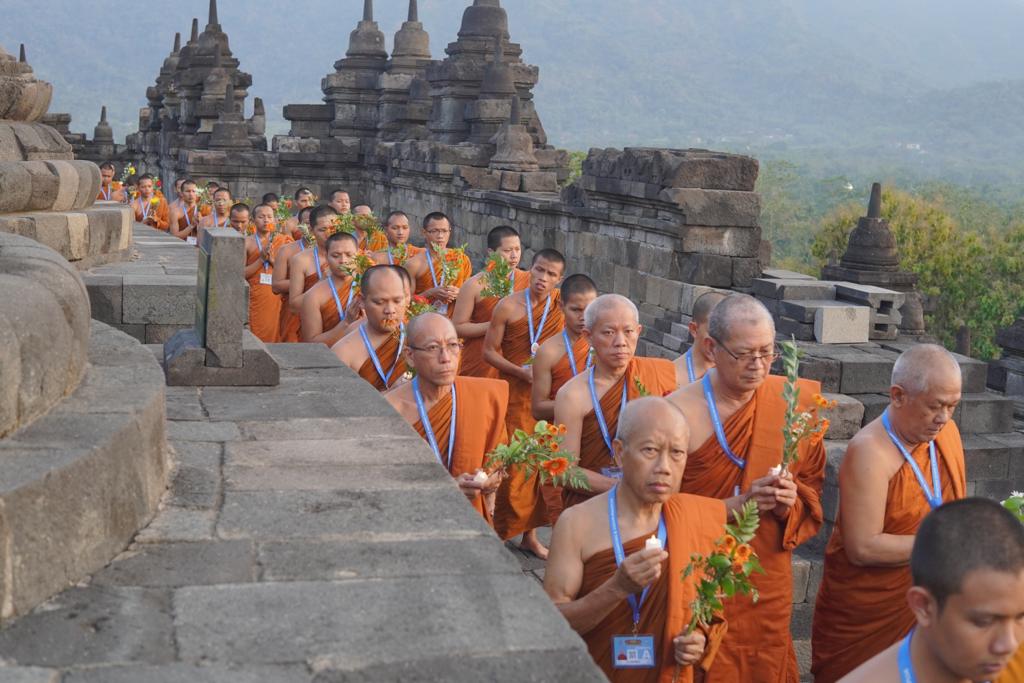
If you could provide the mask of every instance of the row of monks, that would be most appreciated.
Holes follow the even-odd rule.
[[[447,215],[431,212],[421,224],[425,250],[408,245],[411,229],[407,215],[395,210],[384,221],[386,244],[370,245],[370,234],[331,232],[338,215],[349,210],[349,195],[339,190],[321,207],[305,189],[295,195],[297,213],[290,226],[275,226],[273,196],[254,209],[224,201],[210,213],[241,230],[252,223],[245,247],[252,331],[266,341],[323,343],[370,384],[413,426],[474,508],[505,541],[520,537],[521,548],[547,559],[544,588],[605,673],[613,681],[797,682],[799,674],[790,631],[793,551],[820,532],[826,455],[822,439],[803,441],[797,462],[780,473],[784,419],[783,378],[769,373],[778,353],[773,318],[760,302],[748,295],[707,293],[693,304],[692,349],[674,361],[636,356],[641,330],[636,304],[623,296],[603,294],[585,274],[568,275],[565,257],[545,248],[521,271],[522,244],[515,228],[500,225],[488,234],[488,248],[512,264],[510,296],[486,297],[490,272],[473,273],[464,253],[446,252],[453,228]],[[889,407],[849,442],[839,470],[840,510],[827,550],[813,621],[814,681],[1024,682],[1024,528],[995,502],[967,498],[964,452],[953,414],[962,394],[960,366],[944,348],[922,343],[905,352],[894,365]],[[765,571],[752,577],[760,598],[729,598],[720,619],[685,636],[696,579],[682,577],[692,554],[712,552],[730,513],[754,499],[761,522],[752,545]],[[488,471],[485,456],[517,429],[530,431],[541,418],[566,427],[564,450],[577,456],[588,487],[556,489],[518,471]],[[355,287],[349,266],[360,251],[375,261]],[[800,379],[800,409],[813,410],[818,383]],[[414,296],[430,303],[435,311],[407,317]],[[554,524],[550,550],[537,539],[536,528]],[[289,234],[301,223],[309,226],[311,245]],[[185,180],[181,201],[187,213],[195,205]],[[182,237],[180,209],[168,229]],[[662,539],[661,549],[645,547],[651,535]]]

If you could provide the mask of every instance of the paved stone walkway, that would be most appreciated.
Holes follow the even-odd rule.
[[[519,564],[461,497],[449,476],[435,464],[424,444],[367,384],[339,364],[325,347],[306,345],[270,346],[282,367],[282,384],[275,388],[167,388],[168,434],[177,470],[161,511],[124,554],[90,580],[55,597],[0,632],[0,681],[7,683],[215,683],[377,681],[590,681],[603,680],[579,640]],[[521,558],[532,577],[542,571],[542,562]]]

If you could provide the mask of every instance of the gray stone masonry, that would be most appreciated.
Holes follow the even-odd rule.
[[[405,681],[553,680],[579,682],[604,680],[579,638],[466,501],[414,431],[387,406],[383,398],[320,345],[270,345],[271,354],[283,370],[280,384],[272,388],[168,388],[168,428],[174,466],[173,482],[153,523],[110,565],[0,632],[0,680],[94,683],[304,683],[348,680]]]

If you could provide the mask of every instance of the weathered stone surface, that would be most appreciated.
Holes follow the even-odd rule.
[[[846,307],[821,307],[815,312],[814,327],[814,337],[820,343],[864,343],[868,341],[870,326],[870,308],[863,306],[848,306]]]
[[[760,197],[757,193],[681,188],[669,188],[662,191],[658,196],[660,200],[677,206],[684,216],[686,225],[715,226],[757,227],[760,214]]]
[[[200,260],[200,286],[206,289],[197,293],[197,322],[201,343],[207,350],[206,364],[212,367],[225,368],[241,368],[243,364],[242,340],[245,318],[243,312],[246,308],[246,294],[243,274],[244,260],[244,237],[235,231],[224,227],[205,231],[199,246]],[[199,329],[201,306],[204,313],[205,328]]]
[[[255,580],[257,571],[255,550],[251,541],[207,541],[188,543],[141,544],[124,552],[109,565],[94,576],[91,583],[97,586],[131,586],[151,588],[244,583]]]
[[[166,665],[141,666],[137,664],[72,670],[64,676],[63,683],[266,683],[270,681],[277,683],[309,683],[309,675],[305,664],[232,667],[175,663]]]
[[[558,671],[558,680],[567,683],[581,683],[587,681],[599,681],[604,678],[585,652],[571,651],[530,652],[527,656],[522,653],[477,656],[457,659],[443,656],[381,664],[371,664],[354,668],[340,661],[335,669],[330,661],[317,671],[313,683],[368,683],[382,681],[428,683],[439,680],[464,682],[500,680],[514,670],[518,681],[543,681],[554,671]]]
[[[274,386],[279,382],[280,368],[267,351],[264,344],[247,330],[242,329],[242,363],[240,367],[216,367],[208,364],[209,350],[201,346],[193,328],[174,334],[164,347],[164,364],[168,386]]]
[[[835,283],[817,280],[794,279],[790,280],[782,279],[759,278],[753,280],[752,285],[754,295],[769,299],[786,300],[810,300],[817,301],[835,299]]]
[[[61,673],[56,670],[37,667],[13,667],[0,664],[0,679],[7,683],[60,683]]]
[[[883,312],[887,310],[898,310],[903,303],[906,297],[904,293],[875,286],[849,283],[835,283],[835,298],[860,303]]]
[[[121,322],[125,324],[163,324],[186,325],[193,322],[195,315],[195,281],[193,277],[188,276],[148,275],[124,275],[123,280],[123,316]]]

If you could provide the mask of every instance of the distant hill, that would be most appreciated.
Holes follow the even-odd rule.
[[[1024,31],[1024,0],[776,0],[770,3],[734,0],[506,0],[513,40],[523,44],[525,60],[542,68],[537,103],[552,143],[573,149],[630,144],[716,147],[767,155],[807,157],[822,167],[879,163],[902,165],[935,175],[959,178],[1021,174],[1024,134],[1018,132],[1024,88],[1024,65],[1017,42]],[[196,0],[160,5],[94,0],[88,3],[0,0],[0,42],[11,53],[24,41],[37,73],[57,85],[53,111],[71,111],[74,130],[91,132],[104,102],[118,138],[135,129],[146,86],[151,84],[178,30],[186,37],[193,14],[205,25],[207,1]],[[288,102],[320,102],[319,82],[343,52],[363,6],[359,0],[298,0],[286,5],[268,0],[220,0],[218,14],[244,70],[254,74],[252,93],[265,98],[272,131],[282,131],[281,107]],[[467,0],[420,0],[420,16],[430,34],[436,58],[454,38]],[[389,40],[405,15],[405,0],[376,0],[377,19]]]

